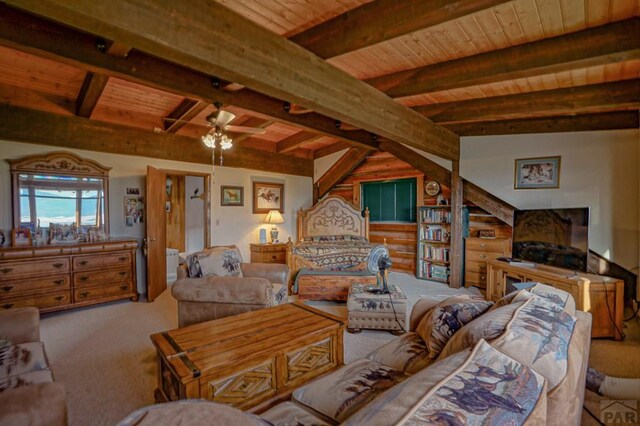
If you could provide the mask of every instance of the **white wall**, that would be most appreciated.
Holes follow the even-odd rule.
[[[591,207],[590,248],[626,268],[636,267],[639,260],[640,219],[639,140],[639,130],[539,134],[475,137],[462,137],[461,142],[461,176],[476,184],[520,209],[575,207]],[[561,155],[560,189],[526,190],[514,190],[514,161],[518,158],[552,156]]]
[[[203,194],[205,179],[201,176],[186,176],[185,181],[185,231],[186,253],[189,254],[202,250],[205,246],[205,241],[203,229],[205,222],[205,210],[204,206],[205,200],[200,198],[191,198],[197,188],[199,195]]]
[[[211,245],[236,244],[240,249],[245,260],[250,260],[249,244],[258,242],[259,228],[269,226],[262,223],[266,214],[252,214],[252,180],[285,183],[284,201],[285,211],[283,215],[285,222],[277,227],[280,231],[279,239],[285,242],[290,235],[295,240],[295,228],[296,212],[300,207],[307,208],[312,204],[312,178],[243,169],[237,169],[217,166],[211,192]],[[110,234],[114,237],[123,236],[137,238],[141,243],[145,233],[144,224],[136,224],[132,227],[125,227],[123,198],[127,187],[140,187],[140,193],[144,196],[146,170],[147,164],[157,168],[205,173],[211,173],[211,166],[191,163],[103,153],[14,142],[0,141],[0,160],[63,150],[94,160],[106,166],[111,167],[109,184]],[[12,217],[11,182],[8,162],[0,161],[0,229],[8,229],[12,228]],[[220,185],[240,185],[245,187],[244,207],[220,207]],[[140,292],[145,289],[145,260],[138,256],[138,287]]]
[[[349,150],[345,149],[338,152],[322,157],[318,159],[314,160],[314,182],[317,182],[326,172],[332,166]]]

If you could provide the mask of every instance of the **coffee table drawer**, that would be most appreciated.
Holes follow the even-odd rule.
[[[242,409],[250,400],[253,404],[267,399],[276,394],[277,388],[275,370],[276,372],[276,360],[272,358],[256,366],[223,378],[208,380],[203,377],[201,380],[201,395],[207,399],[215,402],[227,404]]]
[[[337,366],[333,354],[333,342],[331,337],[310,345],[304,348],[286,353],[286,381],[285,386],[295,386],[296,383],[305,382],[322,373],[323,370],[333,369]]]

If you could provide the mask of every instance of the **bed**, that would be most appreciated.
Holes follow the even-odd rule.
[[[299,300],[335,300],[346,301],[350,285],[355,282],[376,285],[376,276],[369,271],[366,266],[369,254],[375,245],[369,241],[369,211],[365,209],[364,218],[359,209],[340,197],[331,196],[324,199],[308,210],[299,209],[297,221],[297,244],[289,243],[287,249],[287,263],[294,279],[292,292],[298,294]]]

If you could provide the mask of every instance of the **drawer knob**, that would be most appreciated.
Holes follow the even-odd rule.
[[[61,295],[57,295],[59,296],[55,296],[54,299],[54,300],[59,301],[64,300],[65,298],[65,296]]]
[[[128,261],[128,258],[123,256],[124,257],[119,257],[118,260],[122,262],[126,261],[127,259]]]
[[[487,278],[483,275],[481,275],[480,278],[481,280],[485,280]]]
[[[12,303],[7,303],[1,306],[5,309],[9,309],[15,305]]]
[[[481,243],[480,246],[481,248],[485,248],[485,244],[483,243]]]
[[[0,268],[0,272],[5,273],[5,274],[10,272],[14,269],[12,268],[2,268],[1,270]]]
[[[84,298],[86,298],[89,294],[89,292],[85,292],[87,291],[79,293],[79,297]]]
[[[119,274],[120,276],[124,276],[128,274],[128,272],[126,271],[120,271]]]
[[[480,258],[484,258],[482,259],[486,258],[486,255],[485,254],[480,254]]]
[[[88,264],[89,262],[85,260],[80,261],[78,263],[79,265],[84,266]]]
[[[54,263],[52,266],[56,268],[60,268],[64,266],[65,264],[61,262],[57,262],[59,263]]]
[[[6,286],[2,287],[2,289],[4,292],[8,292],[12,290],[13,288],[13,286]]]
[[[121,290],[125,290],[128,289],[128,285],[121,285],[120,288]]]
[[[53,281],[53,284],[56,285],[60,285],[64,284],[65,280],[63,279],[60,279]]]
[[[80,278],[79,276],[79,281],[82,281],[83,282],[88,280],[90,278],[87,276],[81,276]]]

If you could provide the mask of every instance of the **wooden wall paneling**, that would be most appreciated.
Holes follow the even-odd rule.
[[[0,137],[10,140],[136,156],[141,156],[204,164],[211,164],[211,152],[198,140],[174,134],[161,133],[161,134],[138,130],[127,126],[105,123],[73,116],[66,117],[60,115],[0,104]],[[224,166],[252,169],[303,176],[313,176],[313,160],[272,153],[236,146],[224,153]]]
[[[464,264],[463,263],[464,244],[463,237],[463,185],[462,180],[459,174],[459,161],[453,161],[452,165],[451,182],[451,212],[452,216],[451,223],[450,260],[450,271],[449,286],[453,288],[458,288],[464,285],[462,280]]]
[[[166,244],[168,248],[174,248],[182,252],[186,252],[186,238],[185,234],[186,212],[185,206],[186,202],[185,191],[185,176],[181,175],[175,175],[167,174],[168,178],[172,179],[172,187],[171,194],[166,197],[166,201],[170,202],[170,210],[166,214]]]
[[[131,45],[152,55],[204,73],[230,80],[279,99],[284,99],[398,142],[407,144],[448,159],[459,159],[459,140],[455,134],[397,103],[367,84],[323,61],[319,61],[317,56],[239,15],[214,3],[203,4],[198,8],[174,8],[152,1],[113,0],[108,9],[92,3],[69,3],[63,0],[50,0],[34,4],[27,0],[10,0],[8,4],[24,8],[42,16],[97,35]],[[189,22],[190,26],[180,25],[157,25],[158,22],[170,23]],[[225,49],[220,49],[219,43],[210,44],[210,40],[224,40]],[[367,99],[367,103],[353,102],[354,98]],[[131,10],[139,10],[145,13],[131,13]],[[219,26],[218,22],[225,22],[225,26]],[[395,120],[387,119],[390,114]]]
[[[382,244],[386,241],[390,253],[390,257],[393,263],[391,270],[400,271],[415,274],[416,268],[415,259],[416,261],[416,224],[378,223],[372,223],[370,226],[370,241],[375,244]]]

